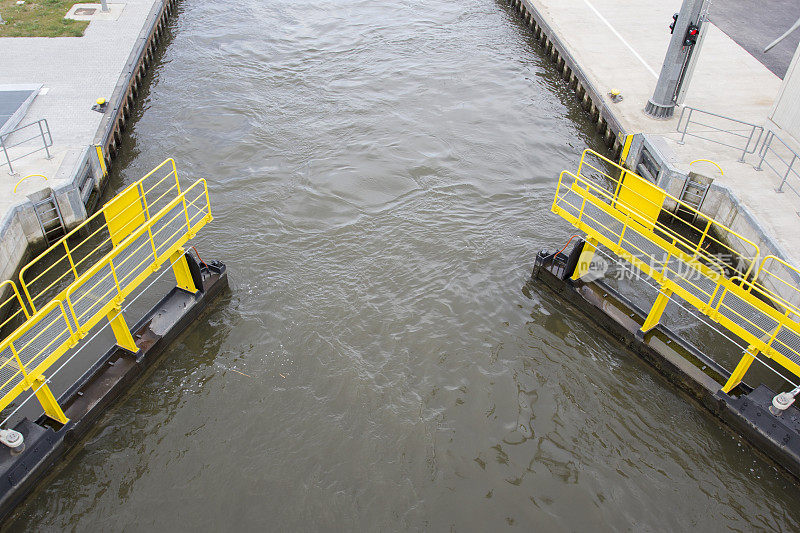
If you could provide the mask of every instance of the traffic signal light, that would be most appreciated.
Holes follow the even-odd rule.
[[[698,26],[694,24],[690,24],[687,29],[686,38],[684,42],[684,46],[693,46],[697,41],[699,35],[699,31],[700,31]]]
[[[673,34],[675,27],[679,14],[680,13],[675,13],[672,17],[673,21],[672,22],[669,26],[670,30],[670,34]]]

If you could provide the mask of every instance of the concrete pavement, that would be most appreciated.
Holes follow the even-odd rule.
[[[45,92],[35,98],[21,124],[44,118],[48,121],[53,138],[52,159],[47,161],[43,152],[22,159],[14,165],[19,177],[34,173],[47,175],[52,181],[67,152],[75,150],[79,151],[91,144],[102,119],[102,114],[90,109],[98,97],[109,99],[150,10],[156,0],[127,0],[126,4],[114,6],[122,12],[117,20],[92,20],[87,28],[83,37],[37,38],[0,38],[0,68],[4,83],[43,83]],[[22,183],[15,194],[11,190],[19,178],[9,175],[7,166],[0,168],[0,210],[4,210],[27,194],[39,189],[41,184],[31,180]]]
[[[104,113],[91,110],[97,98],[112,99],[112,94],[120,96],[120,87],[138,73],[129,62],[132,54],[146,42],[160,19],[154,16],[164,6],[165,0],[128,0],[123,3],[110,3],[111,13],[103,13],[97,4],[93,15],[91,4],[79,13],[91,21],[83,37],[37,38],[0,38],[0,68],[3,84],[42,84],[42,88],[20,122],[20,126],[43,119],[47,119],[52,137],[51,158],[42,149],[13,162],[13,175],[0,154],[0,280],[12,277],[29,244],[44,238],[30,198],[42,198],[40,191],[52,188],[67,224],[74,224],[86,217],[85,203],[88,191],[102,180],[102,165],[93,144],[100,130],[107,126],[111,114],[120,108],[110,108]],[[41,146],[41,141],[35,136],[10,152],[12,158]],[[12,135],[5,143],[11,144],[31,137],[29,130]],[[23,180],[27,175],[42,175]]]

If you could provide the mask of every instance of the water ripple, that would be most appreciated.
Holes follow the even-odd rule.
[[[230,528],[292,530],[491,530],[510,525],[543,530],[797,529],[799,515],[792,495],[796,487],[622,347],[549,292],[525,286],[537,250],[562,244],[573,231],[549,213],[555,179],[585,148],[602,146],[571,94],[505,1],[241,0],[232,3],[185,0],[171,28],[174,35],[128,131],[111,180],[117,190],[169,155],[177,160],[183,176],[208,178],[216,220],[195,239],[204,256],[227,262],[233,289],[167,351],[163,363],[103,420],[74,458],[17,512],[15,529],[221,530]]]

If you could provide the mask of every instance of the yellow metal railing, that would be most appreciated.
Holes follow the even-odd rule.
[[[174,160],[167,159],[142,178],[129,186],[94,214],[22,268],[19,275],[20,287],[27,300],[32,312],[36,312],[38,306],[54,298],[63,296],[67,286],[78,278],[130,234],[150,220],[152,214],[158,212],[182,193]]]
[[[759,262],[759,247],[743,236],[705,215],[637,175],[594,152],[588,150],[583,153],[577,174],[565,171],[560,176],[552,210],[587,234],[587,243],[574,275],[576,279],[583,274],[596,246],[601,244],[656,281],[662,288],[641,330],[645,333],[657,325],[670,297],[675,294],[749,344],[749,349],[723,389],[727,393],[738,384],[757,354],[762,353],[796,375],[800,376],[800,313],[796,302],[800,299],[800,271],[771,255]]]
[[[20,294],[15,284],[9,280],[0,283],[0,298],[4,298],[0,303],[0,316],[2,320],[0,323],[0,337],[4,336],[5,332],[15,329],[18,325],[31,317]]]
[[[66,301],[78,331],[84,335],[125,298],[145,279],[165,262],[190,239],[210,218],[208,195],[205,180],[199,180],[155,216],[145,226],[141,227],[102,260],[93,266],[65,290]]]
[[[121,313],[121,306],[126,298],[152,274],[167,262],[172,265],[179,286],[191,291],[196,291],[181,247],[212,219],[206,180],[199,180],[169,200],[157,211],[146,212],[148,206],[144,202],[151,189],[143,189],[141,180],[112,200],[108,205],[115,205],[116,215],[109,218],[111,224],[109,237],[114,244],[78,276],[69,253],[64,256],[70,260],[70,272],[76,277],[52,299],[40,307],[29,317],[20,293],[11,280],[0,284],[0,288],[11,292],[9,297],[0,304],[0,311],[6,303],[13,308],[5,323],[23,313],[27,319],[0,343],[0,410],[4,409],[26,390],[33,389],[48,416],[63,423],[68,420],[46,384],[44,373],[104,318],[108,319],[119,345],[132,351],[138,350]],[[138,205],[145,213],[144,223],[138,223]],[[137,219],[136,227],[130,232],[126,227],[131,219]],[[101,239],[94,244],[102,251],[107,243]],[[43,292],[29,295],[31,305]],[[139,194],[130,195],[133,186],[139,190]],[[85,239],[80,243],[92,242]]]

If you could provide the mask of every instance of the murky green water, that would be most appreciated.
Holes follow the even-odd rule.
[[[134,180],[167,156],[175,157],[185,176],[208,178],[216,220],[195,241],[204,258],[221,258],[229,267],[231,291],[169,351],[155,371],[109,413],[72,460],[18,510],[13,529],[165,531],[232,530],[575,530],[798,529],[797,487],[636,358],[543,289],[522,293],[537,250],[562,244],[572,231],[548,211],[559,170],[572,166],[582,148],[601,146],[574,100],[529,34],[502,0],[410,1],[357,0],[212,2],[185,0],[172,24],[173,33],[117,164],[113,186]]]

